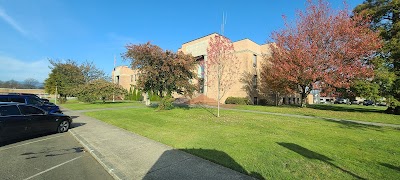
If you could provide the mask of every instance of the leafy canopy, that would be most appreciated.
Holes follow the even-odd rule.
[[[170,95],[174,92],[191,96],[196,89],[197,86],[191,83],[191,80],[196,78],[196,74],[193,71],[196,65],[195,59],[190,55],[186,55],[181,52],[175,53],[171,51],[165,51],[158,46],[149,43],[134,45],[126,45],[127,51],[123,54],[123,58],[131,61],[131,65],[133,69],[138,69],[140,74],[138,80],[137,87],[144,92],[153,92],[162,97]]]
[[[346,9],[335,12],[328,6],[326,1],[320,0],[316,3],[309,0],[305,12],[299,11],[297,15],[296,23],[293,27],[285,20],[286,28],[272,33],[272,38],[275,42],[271,47],[272,54],[269,59],[269,63],[264,66],[263,71],[269,71],[267,79],[263,82],[275,88],[281,88],[289,92],[297,92],[301,94],[302,98],[302,104],[305,104],[305,97],[315,88],[327,91],[333,91],[337,88],[349,88],[354,80],[372,77],[373,75],[372,67],[369,63],[369,59],[381,46],[381,42],[377,34],[369,29],[369,21],[356,13],[352,18]]]

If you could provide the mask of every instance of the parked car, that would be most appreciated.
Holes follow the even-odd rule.
[[[372,105],[374,105],[374,102],[370,100],[364,100],[363,105],[367,106]]]
[[[35,106],[18,103],[10,103],[0,102],[0,141],[2,141],[21,138],[29,135],[38,134],[49,132],[55,132],[62,133],[68,131],[72,122],[72,118],[64,114],[54,113],[49,113],[40,108]]]
[[[385,102],[379,102],[375,104],[378,106],[387,106],[387,103]]]
[[[334,103],[335,104],[346,104],[350,101],[347,100],[349,99],[339,98],[335,100]]]
[[[357,105],[361,104],[361,101],[356,100],[352,100],[351,103],[353,106],[354,104]]]
[[[41,102],[48,103],[52,104],[54,103],[49,103],[51,102],[47,99],[43,98],[41,98],[35,94],[29,93],[7,93],[10,95],[26,95],[31,96],[37,99],[43,101]]]
[[[59,107],[53,104],[45,103],[42,101],[33,96],[29,95],[0,95],[0,102],[12,102],[23,103],[29,105],[33,105],[45,110],[46,111],[50,113],[62,113],[62,112]]]

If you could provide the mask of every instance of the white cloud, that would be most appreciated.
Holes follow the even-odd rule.
[[[4,9],[0,7],[0,18],[1,18],[16,30],[25,36],[29,35],[27,34],[29,33],[18,24],[20,23],[18,23],[10,16],[6,13]]]
[[[13,80],[22,81],[29,78],[33,78],[39,81],[40,82],[42,82],[47,78],[50,71],[49,67],[49,62],[47,59],[43,59],[35,61],[29,62],[2,55],[0,55],[0,80],[5,81],[13,79]]]

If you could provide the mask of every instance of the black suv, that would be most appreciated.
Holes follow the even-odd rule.
[[[0,102],[0,142],[3,141],[13,139],[18,139],[30,135],[35,134],[39,134],[47,132],[57,132],[62,133],[68,131],[73,120],[68,116],[63,114],[54,113],[49,113],[40,108],[30,105],[23,104],[17,103],[8,103]]]
[[[14,102],[21,103],[29,105],[33,105],[41,108],[50,113],[62,113],[58,106],[57,106],[53,104],[45,103],[39,99],[34,96],[30,95],[0,95],[0,102]]]

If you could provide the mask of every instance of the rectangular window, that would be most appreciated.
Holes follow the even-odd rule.
[[[131,75],[131,82],[133,82],[134,78],[133,76],[135,75]]]
[[[6,116],[17,115],[21,115],[21,114],[17,106],[13,105],[15,106],[4,106],[0,107],[0,116]]]
[[[254,75],[253,78],[253,87],[256,88],[257,88],[257,75]]]
[[[255,54],[253,54],[253,67],[255,67],[256,69],[257,65],[257,55]]]

